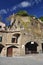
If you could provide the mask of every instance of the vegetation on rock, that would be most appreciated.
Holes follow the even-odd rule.
[[[42,22],[43,20],[43,16],[39,18]]]
[[[28,13],[25,11],[22,10],[18,12],[17,15],[24,16],[28,16]]]

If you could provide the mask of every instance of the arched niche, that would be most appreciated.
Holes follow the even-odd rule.
[[[33,42],[31,41],[25,44],[25,54],[28,54],[37,53],[37,49],[38,45],[37,42]]]

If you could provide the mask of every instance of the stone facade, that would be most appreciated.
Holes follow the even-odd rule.
[[[22,17],[24,16],[13,15],[9,17],[9,19],[11,22],[10,26],[6,28],[5,26],[6,29],[4,30],[0,30],[0,56],[7,56],[7,57],[11,56],[9,57],[14,56],[21,56],[19,55],[23,56],[22,55],[30,54],[34,54],[38,53],[43,52],[43,23],[42,23],[37,19],[36,19],[33,17],[29,18],[31,17],[26,16]]]

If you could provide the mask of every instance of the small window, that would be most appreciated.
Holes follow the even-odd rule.
[[[17,38],[12,38],[12,43],[17,43]]]
[[[2,42],[2,37],[0,37],[0,42]]]
[[[21,34],[16,33],[18,34],[13,34],[12,41],[10,42],[14,43],[18,43],[18,39],[20,35]]]
[[[31,25],[34,25],[32,21]]]
[[[19,22],[18,20],[17,25],[20,25],[20,21]]]
[[[20,24],[20,21],[18,21],[18,24]]]
[[[0,26],[1,29],[3,27],[1,26]]]

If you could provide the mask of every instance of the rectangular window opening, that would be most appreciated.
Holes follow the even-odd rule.
[[[12,43],[17,43],[17,38],[12,38]]]
[[[1,29],[3,27],[1,26],[0,26]]]
[[[0,35],[0,42],[2,42],[2,37]]]

